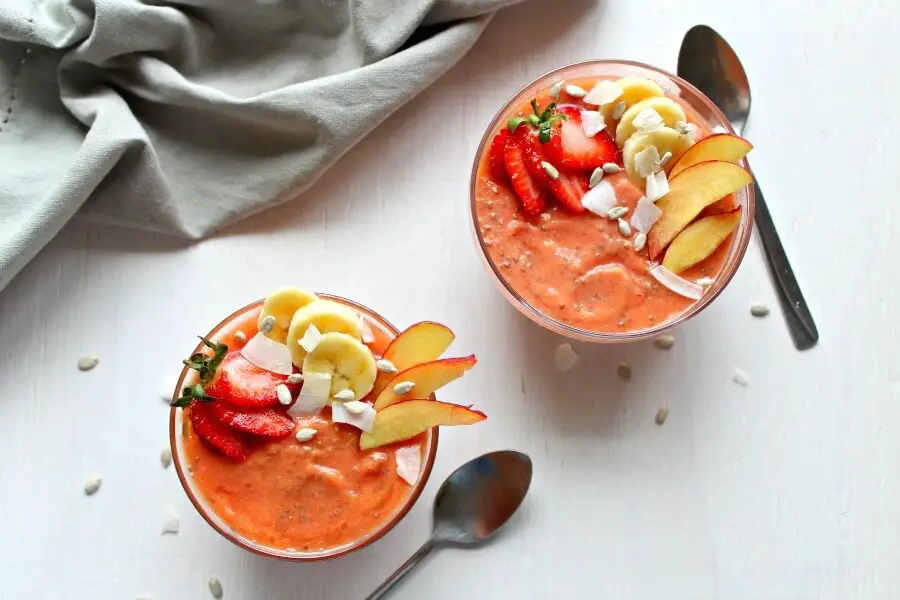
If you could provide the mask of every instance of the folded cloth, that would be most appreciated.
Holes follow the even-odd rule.
[[[495,10],[515,0],[0,0],[0,290],[76,213],[91,220],[193,238],[202,237],[226,223],[290,199],[309,187],[333,162],[385,118],[445,72],[473,45]]]

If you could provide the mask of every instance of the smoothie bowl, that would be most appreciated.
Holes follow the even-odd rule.
[[[744,157],[753,146],[735,134],[723,114],[698,90],[678,77],[645,65],[620,61],[593,61],[560,68],[525,86],[499,111],[482,138],[473,167],[470,198],[473,231],[488,272],[506,298],[526,316],[546,328],[575,339],[594,342],[621,342],[649,338],[684,322],[710,303],[732,278],[749,244],[754,210],[752,179]]]
[[[376,541],[404,517],[420,494],[431,472],[438,445],[438,425],[471,425],[487,417],[470,407],[436,401],[434,392],[475,366],[476,357],[440,358],[455,338],[450,328],[435,322],[419,322],[400,332],[372,310],[340,297],[313,294],[297,288],[283,288],[225,318],[205,337],[186,361],[171,404],[170,443],[179,479],[194,506],[213,528],[240,547],[267,556],[298,561],[322,560],[343,555]]]

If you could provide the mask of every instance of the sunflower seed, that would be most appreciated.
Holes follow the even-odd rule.
[[[617,120],[621,118],[627,107],[626,103],[623,101],[621,101],[617,104],[616,104],[610,115],[613,120]]]
[[[542,161],[541,165],[546,174],[552,179],[555,180],[559,178],[559,171],[550,163],[546,161]]]
[[[622,362],[617,367],[617,373],[620,378],[624,380],[630,380],[632,376],[632,369],[628,363]]]
[[[563,88],[565,84],[564,80],[560,80],[553,85],[550,89],[549,93],[550,97],[554,100],[558,100]]]
[[[702,277],[696,281],[697,285],[699,285],[702,287],[707,288],[711,286],[714,282],[715,281],[711,278],[707,277]]]
[[[666,422],[668,415],[669,411],[667,407],[664,406],[659,408],[656,414],[655,418],[655,422],[658,426],[662,426]]]
[[[765,317],[770,313],[770,309],[767,305],[759,303],[755,303],[750,306],[750,310],[751,314],[755,317]]]
[[[667,151],[660,157],[658,165],[660,169],[664,168],[667,163],[671,160],[672,156],[671,152]]]
[[[233,336],[235,340],[241,343],[246,342],[247,338],[246,334],[242,331],[237,331]]]
[[[566,372],[574,368],[579,361],[579,356],[572,348],[571,344],[565,343],[558,346],[554,352],[554,361],[556,369],[561,372]]]
[[[396,395],[404,395],[412,391],[415,385],[414,382],[408,381],[403,381],[395,385],[393,389]]]
[[[102,483],[102,479],[98,477],[94,477],[87,480],[84,485],[84,493],[87,495],[92,495],[97,492],[100,488]]]
[[[380,359],[376,361],[376,366],[378,371],[388,373],[396,373],[398,370],[396,366],[389,360],[385,359]]]
[[[163,467],[163,468],[167,468],[171,465],[172,459],[172,454],[170,448],[166,448],[161,451],[160,457],[160,461]]]
[[[573,84],[565,85],[565,90],[568,95],[574,98],[582,98],[587,95],[587,91],[579,86]]]
[[[212,596],[217,600],[223,598],[223,588],[221,583],[217,577],[211,577],[208,582],[209,589]]]
[[[286,381],[288,384],[295,385],[300,383],[304,380],[302,374],[298,373],[294,373],[289,375]]]
[[[737,367],[733,367],[733,381],[739,385],[745,387],[749,384],[750,380],[749,376],[746,372],[741,369]]]
[[[676,130],[681,134],[685,134],[688,132],[687,121],[677,120],[674,125]]]
[[[607,214],[607,217],[612,220],[618,219],[622,217],[627,213],[628,209],[622,206],[616,206],[609,210]]]
[[[621,234],[622,235],[627,237],[631,235],[632,231],[631,227],[628,222],[623,219],[619,218],[618,221],[618,227]]]
[[[356,398],[355,393],[350,389],[343,389],[334,395],[334,399],[339,401],[344,402],[354,401]]]
[[[658,349],[664,350],[668,350],[672,348],[675,343],[675,338],[670,335],[661,335],[653,340],[653,345]]]
[[[280,404],[285,405],[290,405],[293,399],[291,392],[289,388],[284,384],[279,384],[276,388],[276,395]]]
[[[633,248],[635,252],[641,252],[644,248],[646,244],[647,238],[646,234],[639,232],[634,239]]]
[[[82,371],[89,371],[93,369],[97,366],[99,362],[99,358],[95,356],[86,356],[78,359],[77,365],[78,369]]]
[[[261,333],[266,334],[270,333],[273,329],[275,325],[276,321],[275,317],[271,315],[267,315],[262,321],[260,325],[259,329]]]
[[[317,430],[312,428],[301,428],[296,432],[295,437],[298,442],[306,442],[311,440],[317,434]]]
[[[169,534],[177,534],[180,529],[180,518],[177,510],[173,505],[167,504],[163,506],[162,513],[163,515],[161,533],[162,535]]]
[[[592,188],[596,187],[602,180],[605,174],[602,167],[597,167],[592,173],[589,180],[589,187]]]
[[[607,162],[602,165],[602,168],[605,173],[612,174],[620,172],[621,168],[616,164],[611,162]]]
[[[354,401],[347,402],[343,405],[347,412],[353,415],[361,415],[365,411],[367,404],[361,401],[353,400]]]

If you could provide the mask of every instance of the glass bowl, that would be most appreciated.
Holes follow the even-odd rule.
[[[703,310],[721,293],[733,277],[746,252],[751,235],[755,206],[753,186],[747,186],[735,193],[735,199],[742,209],[741,220],[732,238],[731,249],[721,270],[708,290],[696,301],[681,313],[668,320],[646,329],[623,332],[599,332],[578,328],[556,319],[529,304],[507,281],[486,250],[477,217],[478,168],[482,158],[499,126],[506,122],[511,113],[539,91],[549,88],[557,81],[594,77],[617,79],[623,77],[638,77],[651,79],[659,83],[667,95],[680,97],[708,127],[710,131],[717,133],[735,133],[725,116],[703,93],[686,81],[670,73],[642,63],[619,60],[594,60],[564,66],[542,75],[519,90],[496,114],[484,133],[475,156],[470,183],[470,225],[487,274],[493,280],[504,297],[521,313],[542,327],[572,339],[597,343],[621,343],[648,339],[677,327]],[[746,159],[739,162],[743,167],[749,169]]]
[[[345,545],[318,551],[305,552],[281,549],[260,544],[231,529],[210,507],[190,475],[184,453],[182,429],[184,425],[185,410],[174,407],[170,413],[169,433],[173,461],[180,481],[188,497],[201,516],[221,535],[241,548],[263,556],[298,562],[322,561],[343,556],[375,542],[387,533],[405,516],[422,493],[433,468],[438,444],[438,428],[434,428],[426,433],[424,456],[416,484],[410,490],[404,503],[378,527],[359,539]],[[394,336],[399,335],[399,330],[378,314],[366,307],[341,297],[325,294],[316,294],[321,298],[339,302],[366,316],[380,327]],[[255,312],[262,306],[263,300],[259,300],[231,314],[218,324],[206,337],[214,340],[223,333],[237,326],[240,321],[249,317],[248,313]],[[196,374],[185,366],[173,394],[173,400],[178,397],[186,379]],[[193,352],[200,352],[205,348],[200,344]]]

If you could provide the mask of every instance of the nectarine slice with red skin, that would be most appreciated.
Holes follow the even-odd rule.
[[[418,364],[396,374],[378,396],[374,405],[376,410],[380,410],[404,400],[415,399],[426,399],[436,391],[445,385],[461,377],[476,364],[477,360],[474,354],[466,357],[442,359]],[[406,394],[397,395],[393,389],[396,384],[407,381],[414,384],[413,389]]]
[[[752,182],[752,177],[748,171],[733,163],[722,161],[707,161],[687,168],[669,181],[670,191],[655,204],[664,212],[648,233],[648,247],[651,260],[657,260],[676,236],[690,224],[705,207],[738,190]]]
[[[674,273],[679,273],[702,261],[712,254],[718,247],[735,229],[740,221],[742,209],[738,208],[730,212],[707,217],[696,221],[687,227],[675,238],[667,249],[663,263],[665,268]]]
[[[455,339],[455,334],[445,325],[431,321],[422,321],[412,325],[402,332],[390,342],[381,358],[391,361],[398,370],[402,371],[417,364],[437,360],[447,349]],[[381,392],[394,377],[395,373],[378,372],[371,397],[377,397]]]
[[[483,413],[465,406],[428,400],[409,400],[394,404],[378,412],[372,430],[361,435],[360,440],[360,449],[366,450],[410,439],[436,426],[470,425],[484,420],[488,417]]]
[[[698,141],[679,156],[673,163],[668,171],[668,175],[670,179],[690,167],[699,163],[716,160],[737,163],[753,148],[749,141],[733,134],[724,133],[710,135]]]

